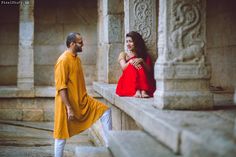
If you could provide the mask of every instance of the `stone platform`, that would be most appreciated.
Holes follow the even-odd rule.
[[[12,121],[0,120],[0,156],[3,157],[53,157],[54,144],[54,140],[52,134],[53,123],[49,122],[28,122]],[[81,134],[73,137],[67,141],[65,148],[65,157],[71,157],[75,156],[75,150],[76,146],[93,146],[93,144],[88,136],[88,131]]]
[[[117,109],[123,115],[124,114],[134,121],[140,129],[144,131],[154,139],[159,142],[162,143],[174,153],[184,156],[190,156],[203,157],[211,156],[224,157],[222,156],[233,157],[236,153],[236,144],[234,140],[234,129],[236,114],[236,106],[215,106],[213,110],[198,111],[170,110],[160,110],[153,107],[153,98],[145,99],[126,97],[120,97],[115,94],[115,85],[96,82],[94,86],[95,91],[102,95],[107,102],[112,108],[114,125],[117,125],[118,120],[122,121],[122,116],[116,118],[113,113],[117,114]],[[122,128],[121,130],[120,129],[122,135]]]

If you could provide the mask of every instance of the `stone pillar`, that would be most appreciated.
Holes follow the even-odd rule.
[[[156,43],[157,39],[157,33],[156,35],[157,30],[156,23],[157,23],[156,12],[156,0],[124,0],[125,20],[125,34],[131,31],[136,31],[140,33],[143,37],[146,43],[149,53],[152,57],[152,58],[154,62],[157,57],[157,47]]]
[[[160,8],[159,12],[158,41],[158,59],[155,64],[155,76],[157,88],[154,97],[154,106],[161,109],[209,109],[213,107],[213,97],[209,90],[210,68],[205,59],[206,33],[206,0],[160,0],[159,3]]]
[[[34,57],[33,53],[34,35],[34,0],[29,0],[29,3],[20,5],[20,9],[19,34],[19,47],[18,66],[17,83],[17,87],[22,90],[29,90],[33,88],[34,86]]]
[[[234,139],[236,143],[236,120],[235,118],[234,129]]]
[[[123,36],[123,5],[122,0],[99,0],[99,29],[98,27],[99,33],[99,41],[98,45],[99,45],[97,64],[98,68],[98,80],[101,81],[108,83],[117,83],[118,79],[121,74],[121,69],[117,61],[119,53],[123,50],[123,45],[124,41]]]

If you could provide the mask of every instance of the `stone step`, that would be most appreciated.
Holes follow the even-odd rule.
[[[54,150],[54,141],[52,131],[53,123],[35,122],[30,122],[8,121],[4,121],[0,120],[0,157],[20,157],[35,156],[40,157],[53,156]],[[93,146],[93,144],[88,136],[88,131],[84,131],[84,132],[78,135],[74,136],[66,141],[64,156],[67,157],[71,157],[75,156],[75,150],[76,146]]]
[[[114,157],[175,157],[178,155],[176,155],[170,150],[161,144],[145,133],[141,131],[110,131],[109,138],[109,147]]]
[[[153,107],[154,102],[154,98],[144,99],[128,97],[120,97],[115,94],[115,90],[116,86],[98,82],[93,84],[96,91],[100,94],[111,104],[132,118],[149,134],[158,141],[159,141],[172,150],[173,152],[182,154],[184,156],[194,156],[199,157],[206,156],[213,156],[222,157],[220,156],[234,157],[236,153],[236,144],[234,140],[234,123],[236,116],[236,106],[229,106],[217,107],[213,110],[205,111],[186,111],[164,110],[160,110]]]
[[[112,157],[112,155],[108,149],[109,148],[104,147],[100,147],[86,146],[77,146],[75,152],[76,157]]]

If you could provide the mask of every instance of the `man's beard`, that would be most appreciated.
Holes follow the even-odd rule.
[[[82,52],[82,48],[81,47],[77,47],[76,50],[77,54],[78,53]]]

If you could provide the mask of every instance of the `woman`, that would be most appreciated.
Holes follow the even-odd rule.
[[[155,90],[155,84],[153,72],[153,67],[151,59],[147,52],[147,51],[144,40],[140,34],[134,31],[132,31],[127,34],[126,35],[126,44],[128,51],[127,53],[123,52],[120,53],[118,60],[123,71],[122,75],[119,80],[117,86],[116,90],[116,94],[120,96],[133,96],[139,98],[145,98],[152,97]]]

